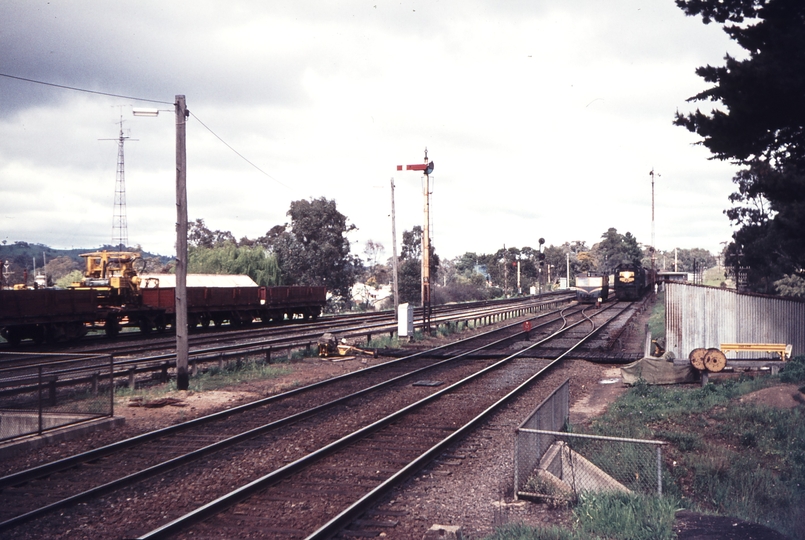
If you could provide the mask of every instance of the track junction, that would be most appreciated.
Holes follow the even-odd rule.
[[[627,303],[611,304],[602,309],[571,307],[526,315],[495,330],[272,397],[62,461],[0,478],[2,507],[0,530],[33,538],[45,533],[95,523],[101,536],[237,536],[236,531],[253,531],[258,535],[321,538],[360,526],[360,516],[385,493],[430,463],[525,388],[540,383],[540,377],[573,351],[599,348],[612,337],[602,337],[610,325],[624,325],[634,307]]]

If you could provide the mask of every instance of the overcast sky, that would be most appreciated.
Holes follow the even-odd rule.
[[[671,0],[612,0],[248,1],[77,1],[4,0],[0,5],[0,73],[96,91],[165,102],[161,104],[77,92],[0,77],[0,240],[41,243],[58,248],[92,248],[111,242],[118,147],[115,140],[121,113],[125,135],[125,175],[129,243],[162,255],[175,252],[175,141],[172,105],[176,94],[185,95],[191,114],[187,127],[189,219],[203,218],[209,227],[253,238],[286,221],[291,201],[322,196],[332,199],[358,230],[350,234],[354,253],[362,254],[367,239],[382,243],[391,255],[390,178],[395,178],[398,234],[424,222],[421,173],[396,171],[396,165],[422,163],[425,147],[434,163],[431,212],[433,243],[441,257],[493,252],[503,246],[536,247],[539,236],[554,245],[581,239],[591,246],[610,226],[651,244],[651,170],[655,169],[655,228],[657,249],[702,247],[718,253],[732,232],[725,214],[736,167],[712,160],[695,135],[672,124],[675,111],[694,111],[686,99],[707,87],[693,71],[702,64],[723,65],[724,54],[743,55],[718,26],[687,17]],[[165,109],[158,118],[132,117],[132,106]],[[257,170],[224,145],[216,135],[263,171]]]

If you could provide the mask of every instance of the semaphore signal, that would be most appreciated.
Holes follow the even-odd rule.
[[[423,314],[423,331],[426,335],[430,335],[431,305],[430,274],[430,222],[429,209],[430,191],[429,176],[432,172],[434,168],[434,163],[428,160],[427,148],[425,148],[424,160],[423,164],[401,165],[396,166],[398,171],[409,170],[422,171],[425,175],[424,196],[425,200],[424,205],[424,224],[422,246],[422,276],[421,291]]]

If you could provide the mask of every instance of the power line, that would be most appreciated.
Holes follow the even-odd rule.
[[[42,81],[0,73],[0,76],[12,79],[64,89],[93,94],[126,99],[137,101],[163,104],[170,105],[175,105],[174,103],[165,101],[148,99],[90,90],[86,89]],[[261,173],[286,188],[291,189],[289,186],[278,180],[260,168],[240,153],[218,135],[194,114],[190,113],[198,122],[223,144],[238,156]]]
[[[190,115],[194,118],[206,129],[223,144],[247,163],[266,176],[286,188],[291,189],[289,186],[278,180],[263,170],[237,151],[212,130],[194,114],[190,111]]]
[[[165,101],[148,99],[122,95],[98,91],[91,90],[75,87],[31,79],[0,73],[0,76],[12,79],[59,88],[81,92],[107,96],[133,100],[138,101],[172,105],[175,103]]]

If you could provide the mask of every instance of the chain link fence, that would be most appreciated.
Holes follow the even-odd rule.
[[[541,457],[549,448],[552,441],[533,432],[535,430],[559,431],[565,429],[569,416],[569,379],[567,379],[542,402],[516,430],[514,464],[515,468],[514,481],[515,499],[527,483],[532,473],[539,465]]]
[[[113,362],[111,355],[71,356],[51,353],[52,362],[0,369],[0,442],[33,434],[41,434],[46,431],[97,418],[114,416]]]
[[[535,498],[560,502],[575,501],[581,493],[609,491],[652,493],[662,496],[662,441],[622,438],[566,432],[569,410],[568,403],[569,381],[564,381],[516,430],[514,466],[514,498]]]
[[[518,434],[526,435],[539,441],[535,447],[548,447],[540,457],[537,466],[524,476],[524,482],[518,486],[517,496],[567,501],[576,500],[583,492],[634,492],[662,494],[662,441],[657,441],[610,437],[572,433],[523,429]]]

